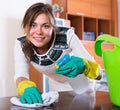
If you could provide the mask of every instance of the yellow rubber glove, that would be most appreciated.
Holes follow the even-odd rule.
[[[88,77],[92,79],[97,79],[97,80],[101,79],[100,69],[99,65],[95,62],[85,59],[84,60],[85,65],[86,63],[86,67],[84,71],[84,74]]]
[[[20,96],[23,94],[25,89],[29,87],[35,86],[36,88],[36,84],[33,82],[29,80],[24,80],[26,81],[23,81],[18,84],[17,91]]]
[[[40,91],[38,89],[36,86],[37,85],[33,82],[28,80],[24,80],[26,81],[23,81],[18,84],[18,88],[17,89],[18,93],[20,96],[20,102],[24,104],[30,104],[39,103],[43,103]]]

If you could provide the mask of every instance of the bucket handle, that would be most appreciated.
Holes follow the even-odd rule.
[[[103,35],[98,36],[95,43],[94,48],[95,51],[98,56],[102,56],[102,48],[101,44],[106,41],[106,42],[110,42],[114,44],[114,46],[119,46],[120,48],[120,39],[117,38],[113,36],[106,34],[101,34]]]

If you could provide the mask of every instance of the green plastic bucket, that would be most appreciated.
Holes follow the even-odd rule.
[[[95,51],[98,56],[102,57],[104,63],[104,67],[107,79],[108,85],[110,96],[111,102],[115,105],[120,106],[120,39],[116,37],[111,36],[107,34],[103,34],[103,35],[98,36],[95,43],[94,48],[95,46]],[[110,50],[111,49],[104,50],[102,49],[102,45],[100,45],[104,42],[109,42],[113,44],[114,44],[114,49]]]

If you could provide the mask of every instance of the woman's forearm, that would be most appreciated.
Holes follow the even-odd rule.
[[[28,80],[28,79],[23,77],[19,77],[18,79],[17,77],[16,83],[17,87],[18,85],[21,81]]]

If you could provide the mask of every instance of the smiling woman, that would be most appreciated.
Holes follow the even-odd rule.
[[[100,74],[100,70],[99,65],[95,63],[94,59],[86,50],[74,32],[74,28],[62,27],[56,27],[55,17],[53,12],[52,5],[39,2],[30,6],[25,13],[25,15],[23,18],[22,24],[24,32],[24,35],[16,39],[15,44],[14,52],[15,70],[15,79],[17,87],[17,91],[20,96],[20,99],[21,103],[26,103],[30,104],[37,103],[43,103],[42,97],[41,96],[41,92],[38,88],[36,83],[30,79],[30,74],[29,72],[30,64],[34,67],[42,74],[46,75],[49,78],[50,90],[55,91],[67,91],[75,89],[75,86],[77,82],[78,81],[82,81],[78,84],[76,88],[80,91],[82,91],[84,87],[87,91],[91,91],[92,86],[88,87],[90,82],[93,86],[95,81],[89,79],[82,74],[84,73],[89,74],[92,70],[95,75],[96,73],[95,78]],[[55,67],[56,63],[59,62],[62,57],[66,55],[67,54],[71,55],[71,59],[66,63],[59,66],[61,67],[57,68]],[[91,65],[90,67],[89,61],[97,65],[93,68]],[[75,79],[74,81],[75,76],[79,80],[76,81]],[[35,75],[34,71],[32,74]],[[86,71],[89,69],[91,71]],[[70,83],[73,82],[72,84]]]

